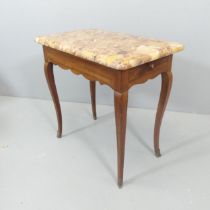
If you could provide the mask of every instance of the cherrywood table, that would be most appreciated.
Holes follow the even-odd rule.
[[[36,41],[43,45],[45,62],[44,66],[45,74],[54,104],[57,116],[58,126],[57,137],[61,139],[62,133],[62,115],[53,72],[53,64],[58,65],[63,69],[70,69],[73,73],[82,75],[90,81],[90,89],[93,117],[96,121],[96,98],[95,93],[96,81],[107,85],[113,89],[114,93],[114,101],[116,128],[117,144],[118,174],[118,186],[121,187],[123,183],[123,176],[126,129],[126,122],[128,98],[128,90],[133,86],[137,84],[141,84],[160,75],[162,79],[162,84],[159,102],[156,115],[154,130],[154,151],[156,156],[160,157],[159,139],[161,123],[170,93],[172,82],[172,74],[171,70],[173,53],[177,52],[183,49],[182,45],[177,43],[171,42],[156,41],[130,35],[108,32],[100,30],[83,30],[53,35],[37,37]]]

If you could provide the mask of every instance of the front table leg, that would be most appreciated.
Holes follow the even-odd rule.
[[[172,81],[172,72],[170,71],[166,72],[164,72],[161,74],[162,82],[161,90],[158,107],[156,115],[154,133],[154,146],[155,154],[158,158],[159,157],[161,156],[159,146],[159,137],[161,124],[165,109],[167,104],[171,89]]]
[[[114,97],[115,115],[116,127],[117,145],[117,153],[118,171],[118,186],[121,187],[122,187],[123,183],[123,174],[124,162],[125,144],[126,126],[127,111],[128,95],[128,91],[127,91],[123,93],[119,93],[115,91],[114,93]]]
[[[57,118],[58,124],[57,138],[61,138],[62,134],[62,117],[60,105],[59,98],[57,92],[56,86],[54,78],[53,68],[53,64],[49,62],[45,62],[44,68],[45,72],[45,76],[47,81],[50,92],[53,100],[56,111]]]

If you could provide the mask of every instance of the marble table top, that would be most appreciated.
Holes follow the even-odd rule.
[[[100,64],[117,70],[126,70],[139,65],[156,60],[163,57],[173,54],[180,51],[184,48],[182,44],[175,42],[171,42],[152,39],[148,39],[140,36],[135,36],[133,35],[107,31],[96,29],[87,29],[83,30],[77,30],[69,32],[60,33],[44,36],[40,36],[36,38],[36,42],[42,45],[46,46],[80,57]]]

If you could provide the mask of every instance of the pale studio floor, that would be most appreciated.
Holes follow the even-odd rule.
[[[166,112],[161,131],[161,144],[162,158],[157,158],[153,155],[152,144],[154,111],[129,108],[128,113],[124,186],[119,190],[116,184],[116,141],[113,106],[97,106],[98,120],[94,121],[91,116],[90,104],[62,103],[64,130],[64,136],[61,140],[56,138],[56,122],[54,108],[50,101],[14,98],[8,97],[0,97],[0,210],[140,210],[210,210],[210,116],[170,112]]]

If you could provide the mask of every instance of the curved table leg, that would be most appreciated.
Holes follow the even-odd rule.
[[[115,116],[116,126],[117,144],[117,151],[118,169],[118,186],[121,187],[122,187],[123,183],[123,174],[124,162],[125,144],[126,127],[127,109],[128,95],[128,91],[122,93],[115,92],[114,95]]]
[[[45,71],[45,75],[48,85],[52,98],[52,99],[54,103],[55,108],[57,117],[58,125],[57,137],[60,138],[61,138],[62,134],[62,115],[60,105],[59,98],[57,92],[56,86],[54,78],[53,68],[53,64],[49,62],[45,62],[44,69]]]
[[[92,107],[93,119],[96,120],[97,119],[96,110],[96,82],[94,81],[90,81],[90,86],[91,100]]]
[[[161,74],[162,82],[161,90],[158,107],[156,115],[154,131],[154,148],[156,157],[160,157],[161,155],[159,147],[159,137],[161,124],[162,120],[166,107],[170,93],[171,89],[172,81],[172,72],[170,71],[166,72],[164,72]]]

